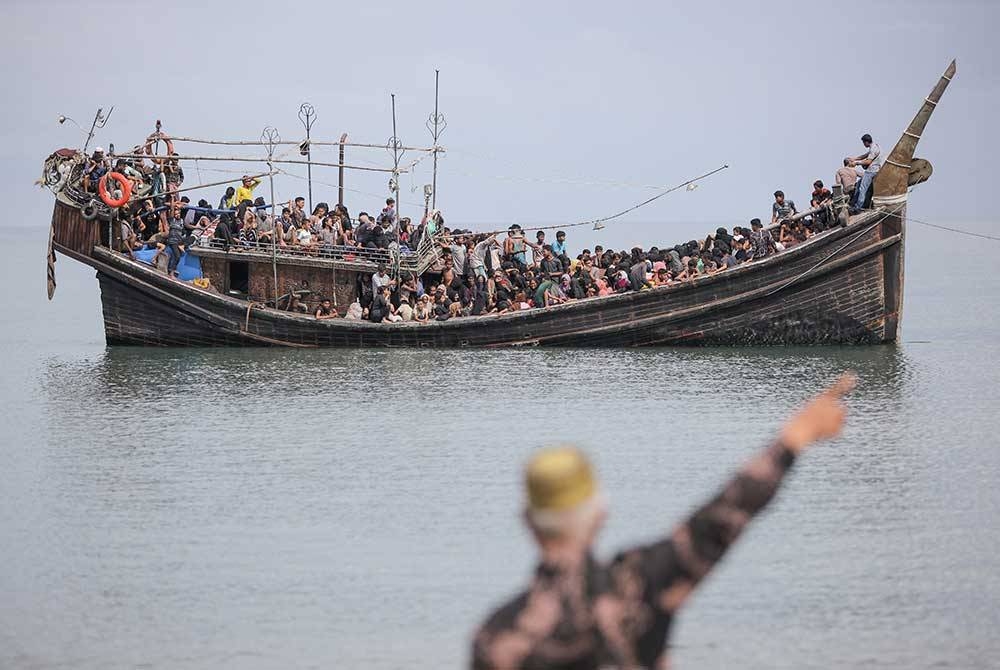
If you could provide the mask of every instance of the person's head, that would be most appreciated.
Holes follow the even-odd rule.
[[[823,182],[820,180],[816,180],[813,184],[815,190],[819,190],[823,188],[824,186]]]
[[[248,175],[244,175],[242,178],[242,183],[244,187],[250,187],[253,181],[252,177]]]
[[[545,232],[541,230],[540,230],[536,232],[536,238],[539,244],[542,244],[545,238]]]
[[[294,204],[296,208],[300,210],[304,208],[305,202],[305,198],[301,196],[294,198]]]
[[[283,219],[289,219],[291,214],[291,210],[287,207],[283,207],[281,211],[281,215]]]
[[[387,198],[385,202],[387,207],[392,207],[396,204],[394,198],[390,197],[388,198]]]
[[[754,231],[759,230],[762,228],[761,220],[759,218],[755,218],[750,221],[751,227]]]
[[[382,263],[381,262],[378,266],[378,275],[382,275],[386,274],[386,270],[387,270],[386,264]]]
[[[230,198],[234,196],[235,194],[235,187],[230,186],[226,188],[225,194],[225,198]]]
[[[431,300],[431,296],[426,293],[421,296],[420,295],[419,302],[423,305],[427,305],[429,304]]]
[[[870,134],[866,133],[861,138],[862,143],[866,147],[870,147],[873,142],[873,138]]]
[[[561,243],[565,241],[566,237],[566,233],[563,231],[557,231],[556,236],[557,241]]]
[[[96,147],[94,150],[93,157],[94,160],[102,160],[104,157],[104,149],[100,147]]]
[[[549,259],[553,258],[553,254],[551,245],[543,245],[543,254],[544,258]]]
[[[530,459],[525,469],[525,482],[526,494],[525,520],[536,540],[542,548],[557,543],[585,552],[594,540],[606,517],[606,505],[603,495],[599,492],[591,466],[585,455],[575,447],[566,446],[540,450]]]
[[[324,298],[321,302],[321,304],[325,309],[329,309],[332,305],[332,301],[328,298]]]
[[[851,163],[851,159],[849,158],[844,158],[843,163],[843,164],[845,167],[849,167]]]
[[[329,211],[329,207],[325,202],[321,202],[316,205],[313,212],[313,215],[321,217],[325,216]]]
[[[596,245],[594,251],[594,255],[600,256],[599,255],[603,254],[604,250],[603,246],[601,245]]]
[[[777,189],[774,194],[775,201],[779,204],[783,204],[785,197],[783,191]]]
[[[387,287],[383,285],[382,285],[378,287],[378,293],[381,295],[385,295],[387,291]]]

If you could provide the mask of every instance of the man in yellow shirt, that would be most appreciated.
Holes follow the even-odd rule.
[[[242,179],[242,185],[237,188],[233,204],[233,206],[237,206],[245,200],[252,201],[254,200],[253,190],[261,183],[260,179],[253,178],[245,174]]]

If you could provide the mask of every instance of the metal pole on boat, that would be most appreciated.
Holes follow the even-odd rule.
[[[300,107],[298,115],[306,131],[306,140],[300,144],[300,154],[307,157],[308,200],[310,213],[313,213],[312,186],[311,169],[312,165],[311,160],[311,128],[317,116],[314,108],[309,102],[304,102]]]
[[[436,180],[437,174],[438,154],[440,150],[438,146],[438,140],[440,136],[445,130],[447,123],[443,115],[439,113],[439,70],[435,70],[435,98],[434,113],[429,118],[425,125],[431,133],[434,141],[432,149],[433,153],[433,171],[430,198],[431,196],[431,208],[436,209]]]
[[[344,175],[345,153],[345,145],[348,135],[347,133],[343,133],[340,139],[339,148],[338,188],[338,204],[343,207],[344,201]]]
[[[114,107],[112,106],[107,115],[102,114],[104,108],[99,108],[96,113],[93,122],[83,149],[82,153],[86,155],[89,143],[93,138],[97,129],[101,129],[105,126],[113,111]]]
[[[272,164],[275,147],[280,140],[280,136],[278,132],[275,128],[268,126],[262,131],[261,140],[267,145],[268,153],[268,159],[270,195],[272,207],[272,233],[271,237],[272,255],[272,263],[274,287],[274,307],[278,310],[278,296],[279,298],[277,273],[276,250],[277,245],[274,224],[276,224],[274,213],[275,194],[273,180],[273,164]]]
[[[389,184],[390,191],[394,192],[396,215],[398,221],[400,215],[399,178],[399,162],[403,152],[401,150],[402,144],[398,138],[395,107],[395,94],[391,94],[392,120],[393,130],[393,134],[388,143],[389,147],[393,154],[394,162],[393,176]]]

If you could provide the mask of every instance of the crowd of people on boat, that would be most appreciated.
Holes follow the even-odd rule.
[[[801,216],[794,202],[780,190],[775,192],[769,227],[755,217],[748,226],[720,227],[703,239],[662,247],[615,250],[596,246],[575,251],[564,229],[549,237],[550,228],[527,231],[515,223],[504,232],[481,233],[447,228],[440,210],[429,210],[417,225],[397,214],[395,199],[388,197],[376,216],[363,211],[353,219],[345,206],[320,202],[309,211],[299,196],[278,209],[254,193],[262,180],[246,174],[238,186],[227,188],[215,208],[204,198],[193,205],[187,196],[177,197],[184,175],[176,159],[155,160],[151,166],[142,161],[118,158],[112,169],[134,183],[134,192],[147,194],[121,208],[120,250],[133,255],[141,248],[154,248],[153,265],[162,253],[168,256],[168,273],[175,273],[181,254],[204,239],[228,251],[280,248],[306,254],[327,255],[352,249],[411,254],[422,239],[440,247],[436,264],[419,276],[384,263],[369,277],[358,280],[357,297],[343,316],[380,322],[447,320],[456,317],[506,313],[617,293],[649,290],[719,273],[802,243],[834,224],[831,192],[820,179],[813,183],[809,216]],[[881,163],[881,149],[867,133],[862,138],[866,153],[845,159],[834,180],[849,197],[852,212],[868,207],[872,183]],[[85,165],[82,182],[85,191],[90,190],[113,166],[99,147]],[[306,303],[296,305],[324,320],[341,314],[322,296],[312,311]]]

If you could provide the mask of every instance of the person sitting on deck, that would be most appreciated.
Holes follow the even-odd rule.
[[[330,299],[324,297],[320,302],[315,310],[314,317],[318,320],[325,320],[339,317],[339,315],[333,307]]]
[[[237,205],[246,200],[253,201],[254,197],[253,193],[255,188],[261,183],[260,179],[254,178],[248,175],[244,175],[242,178],[242,182],[235,192],[234,203]]]
[[[418,300],[415,312],[415,320],[421,323],[425,323],[429,321],[433,313],[433,310],[430,295],[424,293]]]
[[[92,188],[95,188],[100,178],[109,172],[110,166],[110,162],[105,156],[103,148],[97,146],[92,155],[84,167],[82,181],[82,187],[85,192],[92,192]]]
[[[812,191],[810,203],[811,208],[816,208],[832,200],[832,192],[826,188],[821,180],[816,180],[813,184],[814,189]]]
[[[274,220],[272,216],[267,213],[266,206],[263,198],[259,197],[254,201],[255,212],[254,212],[258,244],[266,244],[270,245],[274,239]]]
[[[563,263],[564,267],[568,266],[569,259],[565,239],[566,241],[566,233],[563,231],[557,231],[556,236],[556,241],[551,245],[553,255]]]
[[[308,218],[302,221],[300,226],[296,230],[293,238],[295,246],[302,251],[310,254],[315,252],[314,237],[310,228],[310,223]]]
[[[543,248],[543,257],[539,268],[543,276],[552,279],[557,279],[563,274],[563,267],[562,262],[555,257],[551,246],[545,245]]]
[[[816,231],[821,231],[826,229],[831,223],[831,212],[825,206],[831,203],[833,198],[832,193],[829,189],[825,188],[822,180],[816,180],[813,184],[813,189],[810,201],[810,207],[813,209],[820,207],[825,207],[819,211],[813,214],[810,223]]]
[[[761,259],[773,252],[777,251],[774,239],[769,231],[763,228],[760,219],[756,218],[751,220],[752,231],[750,234],[750,241],[752,245],[752,256],[753,260]]]
[[[373,293],[377,293],[379,288],[384,287],[391,289],[395,287],[396,283],[388,274],[386,264],[380,263],[377,268],[377,272],[373,274],[371,280]]]
[[[784,423],[773,442],[750,459],[723,487],[664,537],[620,552],[609,565],[594,559],[594,545],[607,517],[607,505],[589,460],[579,448],[568,446],[543,449],[532,455],[524,469],[525,504],[521,514],[537,548],[539,562],[526,589],[491,612],[472,635],[470,666],[475,670],[515,670],[521,668],[666,668],[669,664],[669,639],[675,618],[703,580],[713,571],[750,522],[770,503],[799,455],[816,442],[839,436],[847,413],[841,399],[854,387],[854,376],[848,373],[803,406]]]
[[[386,285],[381,285],[376,289],[371,307],[369,313],[369,319],[375,323],[380,323],[388,317],[391,313],[391,307],[387,297],[388,291]]]
[[[772,215],[771,224],[777,223],[784,219],[797,213],[793,200],[786,200],[785,195],[782,190],[778,190],[773,193],[775,201],[772,205]]]
[[[381,216],[385,222],[387,230],[391,232],[395,232],[397,220],[397,216],[394,198],[390,197],[385,200],[385,206],[381,212]]]
[[[869,193],[873,182],[879,171],[882,162],[880,146],[875,142],[870,134],[866,133],[862,136],[861,140],[866,149],[866,152],[852,159],[852,164],[859,166],[865,170],[855,191],[855,197],[852,204],[855,211],[859,211],[869,206]]]
[[[670,272],[665,266],[657,270],[652,280],[652,285],[655,287],[665,286],[673,283],[673,278]]]

